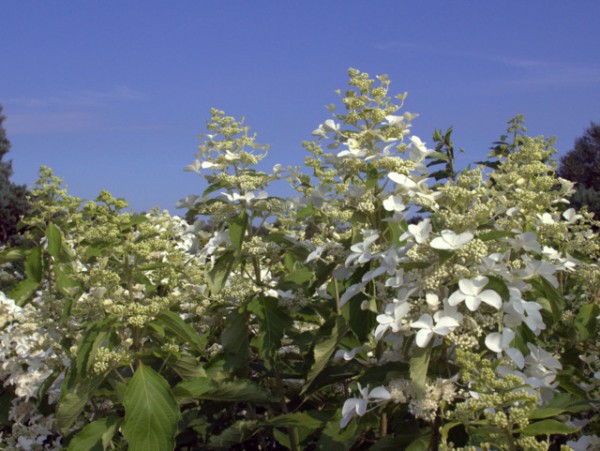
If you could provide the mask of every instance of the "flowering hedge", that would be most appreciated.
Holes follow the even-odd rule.
[[[194,449],[413,449],[594,449],[599,446],[598,395],[600,391],[598,320],[600,313],[599,225],[589,213],[568,208],[573,184],[556,176],[551,141],[527,136],[518,117],[484,163],[457,172],[450,132],[435,131],[433,149],[409,131],[413,114],[400,111],[405,95],[388,98],[389,80],[350,70],[349,90],[339,93],[344,112],[329,106],[332,115],[313,132],[314,140],[303,143],[308,153],[304,169],[276,165],[269,174],[255,168],[268,152],[241,122],[213,109],[195,161],[184,169],[198,173],[208,184],[202,195],[190,195],[179,203],[188,210],[186,220],[156,211],[144,214],[126,213],[127,203],[104,192],[92,203],[68,195],[61,182],[45,167],[31,196],[32,214],[23,221],[30,247],[3,249],[0,259],[0,358],[2,444],[7,449],[120,449],[143,450]],[[284,180],[298,193],[288,199],[273,195]]]

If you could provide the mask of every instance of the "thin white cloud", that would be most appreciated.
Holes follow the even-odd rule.
[[[5,127],[9,136],[13,134],[44,134],[67,133],[75,133],[92,130],[94,128],[96,121],[95,115],[84,112],[55,112],[51,113],[39,113],[23,114],[19,113],[7,115]]]
[[[563,61],[555,61],[490,54],[429,46],[402,41],[391,41],[386,43],[382,43],[375,46],[378,50],[386,52],[396,52],[404,50],[417,50],[423,53],[451,57],[458,57],[494,63],[514,71],[503,73],[511,78],[492,80],[493,84],[499,84],[507,86],[514,86],[535,87],[587,85],[600,83],[600,64],[588,63],[575,63]]]
[[[6,105],[10,105],[14,108],[33,110],[38,109],[71,108],[99,108],[115,102],[139,100],[145,97],[140,93],[131,89],[126,86],[118,86],[111,89],[101,91],[89,90],[77,90],[60,92],[54,95],[41,97],[26,97],[10,98],[5,101]]]

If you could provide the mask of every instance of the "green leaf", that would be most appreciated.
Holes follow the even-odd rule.
[[[182,404],[190,402],[198,398],[199,396],[216,387],[218,385],[211,378],[205,377],[197,377],[180,383],[174,387],[173,392],[176,399],[179,404]]]
[[[597,335],[598,311],[599,309],[597,305],[591,304],[583,306],[579,311],[574,321],[574,324],[578,331],[579,338],[582,340],[586,340],[592,337],[596,337]]]
[[[295,413],[291,413],[278,416],[269,420],[269,424],[278,427],[294,427],[305,428],[313,430],[319,429],[324,424],[324,420],[311,416],[309,412],[299,412]]]
[[[235,262],[235,258],[233,252],[227,252],[220,256],[210,271],[208,275],[209,288],[213,294],[218,294],[223,287],[232,269]]]
[[[58,260],[59,260],[61,256],[62,240],[62,234],[59,228],[54,224],[49,224],[46,230],[46,238],[48,245],[48,253],[53,257]]]
[[[415,386],[420,390],[424,390],[427,380],[427,374],[431,352],[431,344],[424,348],[416,347],[410,360],[410,377]]]
[[[152,369],[140,363],[127,387],[123,402],[125,410],[125,419],[122,429],[123,435],[128,442],[130,451],[157,451],[170,450],[175,447],[175,439],[178,423],[181,417],[180,411],[167,381],[159,374]]]
[[[94,391],[99,387],[103,380],[103,377],[98,377],[91,379],[79,380],[73,387],[70,387],[68,392],[64,393],[59,402],[56,414],[56,424],[63,435],[68,435],[70,427],[76,422],[80,414],[86,406]]]
[[[219,386],[197,396],[197,399],[218,401],[235,402],[266,402],[268,403],[279,402],[279,398],[275,397],[268,391],[259,385],[249,380],[240,380],[236,381],[223,383]]]
[[[198,377],[206,377],[207,374],[206,371],[200,362],[194,356],[188,355],[182,355],[175,360],[169,359],[169,367],[173,369],[183,380],[186,380]]]
[[[310,281],[315,276],[312,270],[306,267],[302,267],[289,273],[284,280],[287,282],[291,282],[299,285],[303,285],[305,283]]]
[[[406,451],[426,451],[429,449],[430,441],[430,437],[419,437],[410,444],[406,449]]]
[[[41,245],[33,248],[29,251],[25,261],[25,272],[28,278],[37,282],[42,282],[43,271],[42,252]]]
[[[226,182],[221,181],[211,185],[203,192],[202,196],[203,198],[207,196],[213,192],[218,190],[227,186]]]
[[[290,328],[293,322],[292,318],[280,307],[277,299],[271,298],[254,298],[248,305],[248,310],[256,314],[260,326],[258,334],[252,339],[253,343],[259,350],[262,355],[267,358],[267,364],[270,357],[273,357],[279,348],[286,329]]]
[[[569,426],[563,422],[551,419],[548,419],[530,424],[520,431],[525,435],[531,436],[560,434],[563,435],[575,433],[581,429],[580,427]]]
[[[321,329],[324,333],[325,337],[316,344],[313,351],[314,362],[307,376],[306,383],[302,391],[302,394],[306,393],[308,389],[314,380],[323,370],[327,365],[332,355],[334,354],[347,331],[347,326],[343,317],[337,316],[329,319]]]
[[[194,400],[205,400],[225,402],[278,402],[278,399],[269,392],[257,384],[248,380],[241,380],[219,384],[210,378],[201,377],[179,383],[173,390],[177,400],[181,404],[190,402]]]
[[[537,408],[529,414],[528,418],[532,420],[535,419],[541,419],[553,417],[565,413],[576,413],[592,409],[592,407],[587,401],[572,394],[564,393],[557,393],[551,401],[544,405]]]
[[[238,420],[219,434],[211,437],[208,444],[211,449],[229,449],[235,445],[240,444],[252,436],[260,426],[259,422],[255,420]]]
[[[201,335],[190,325],[183,320],[177,313],[167,310],[162,310],[155,318],[154,322],[158,323],[182,341],[190,344],[193,348],[195,350],[201,354],[204,354],[206,342],[206,336]]]
[[[111,440],[121,423],[121,418],[114,416],[108,416],[99,419],[88,424],[79,432],[73,437],[68,446],[67,451],[98,451],[107,449]]]
[[[296,216],[297,219],[303,219],[314,214],[316,210],[313,204],[312,203],[297,211]]]
[[[246,230],[248,223],[248,215],[246,211],[244,211],[229,222],[228,226],[229,236],[232,243],[234,247],[237,251],[241,251],[243,241],[245,236]]]
[[[40,285],[40,282],[35,281],[31,279],[25,279],[18,283],[15,288],[11,291],[10,295],[11,299],[13,299],[17,305],[22,306],[26,303],[29,298],[33,295]]]
[[[367,174],[366,187],[369,190],[373,189],[377,187],[378,187],[379,181],[379,173],[377,168],[370,164],[367,170]]]
[[[221,335],[221,344],[223,347],[223,352],[225,359],[227,368],[243,374],[250,361],[250,350],[248,333],[248,324],[249,316],[247,312],[241,313],[234,309],[226,318],[225,323],[225,327]]]

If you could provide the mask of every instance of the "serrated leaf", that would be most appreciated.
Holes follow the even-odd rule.
[[[293,427],[306,428],[312,430],[317,430],[324,424],[324,420],[311,416],[309,412],[298,412],[294,413],[291,413],[278,416],[269,420],[269,424],[278,427]]]
[[[18,306],[23,306],[35,292],[38,288],[41,283],[31,279],[25,279],[18,283],[15,288],[11,291],[10,296],[15,302]]]
[[[218,190],[227,186],[228,185],[224,182],[220,181],[220,182],[215,183],[206,188],[203,193],[202,196],[203,198],[212,193]]]
[[[59,228],[54,224],[49,224],[46,230],[46,238],[48,246],[48,253],[53,257],[58,260],[60,258],[62,245],[62,234]]]
[[[238,380],[240,381],[227,382],[220,385],[197,396],[197,399],[218,401],[237,402],[266,402],[268,403],[279,402],[279,399],[275,397],[268,391],[259,385],[249,380]]]
[[[250,350],[248,333],[248,314],[245,312],[241,313],[234,309],[226,318],[225,323],[225,327],[221,335],[221,344],[223,347],[223,353],[225,358],[227,369],[237,370],[242,373],[248,366],[250,359]]]
[[[286,329],[290,328],[293,322],[292,318],[280,307],[277,299],[271,298],[254,298],[248,305],[248,310],[252,312],[256,315],[260,325],[258,333],[252,341],[259,350],[262,356],[267,357],[267,364],[270,356],[271,358],[281,346],[281,342]]]
[[[197,332],[194,328],[183,320],[177,313],[167,310],[163,310],[156,316],[154,321],[157,322],[164,327],[166,331],[168,331],[182,341],[191,345],[193,349],[202,354],[204,354],[206,341],[206,337]]]
[[[235,262],[235,258],[233,252],[227,252],[220,256],[208,274],[209,278],[208,279],[209,287],[212,293],[217,294],[221,291],[232,269]]]
[[[114,416],[107,416],[94,421],[87,425],[73,437],[68,446],[67,451],[98,451],[107,449],[111,440],[121,423],[121,418]]]
[[[175,447],[175,439],[178,423],[181,417],[180,411],[167,381],[159,374],[151,368],[140,363],[127,387],[123,402],[125,410],[125,419],[122,429],[123,435],[128,442],[130,451],[157,451],[170,450]]]
[[[410,369],[409,371],[411,380],[416,387],[421,390],[424,390],[427,380],[427,374],[431,352],[431,344],[424,348],[416,347],[415,346],[414,351],[409,363]]]
[[[551,419],[548,419],[530,424],[521,430],[522,434],[530,436],[560,434],[571,434],[580,430],[580,427],[571,426],[559,421]]]
[[[302,267],[289,273],[285,278],[285,282],[291,282],[300,285],[310,281],[314,275],[313,271],[306,267]]]
[[[579,338],[582,340],[586,340],[591,337],[596,337],[597,335],[598,312],[599,308],[593,304],[588,304],[581,307],[574,321],[574,324],[578,331]]]
[[[68,436],[70,428],[75,422],[87,404],[93,393],[100,385],[103,379],[102,377],[96,377],[92,379],[79,380],[75,385],[69,388],[69,391],[61,396],[56,413],[56,422],[57,426],[63,435]]]
[[[243,242],[245,235],[246,230],[248,223],[248,215],[246,211],[245,210],[228,223],[228,228],[230,240],[234,247],[237,251],[241,251]]]
[[[182,404],[196,400],[199,396],[216,387],[218,385],[211,378],[205,377],[197,377],[180,383],[173,388],[173,393],[178,403]]]
[[[211,437],[208,444],[211,449],[229,449],[235,445],[240,444],[251,437],[253,435],[260,425],[258,421],[254,420],[238,420],[219,434]]]
[[[541,419],[548,418],[565,413],[576,413],[592,409],[592,406],[588,402],[583,399],[567,393],[557,393],[551,401],[544,405],[537,408],[529,414],[528,418],[532,420],[535,419]]]
[[[314,348],[313,353],[314,362],[307,376],[306,383],[301,393],[306,393],[306,392],[314,380],[328,364],[331,357],[334,354],[347,331],[347,326],[343,317],[337,316],[327,321],[321,330],[325,331],[323,338],[317,342]]]

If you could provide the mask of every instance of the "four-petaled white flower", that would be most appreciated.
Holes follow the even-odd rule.
[[[379,324],[376,329],[374,335],[376,340],[380,340],[384,333],[390,328],[393,332],[397,332],[401,329],[403,320],[409,312],[411,306],[410,303],[403,300],[394,299],[392,303],[388,304],[385,308],[383,314],[378,315],[376,319]]]
[[[370,261],[372,257],[370,246],[379,238],[379,234],[375,232],[371,231],[362,231],[365,237],[364,241],[353,245],[350,247],[351,253],[346,259],[345,266],[347,267],[356,260],[356,262],[361,264]]]
[[[406,207],[403,202],[402,196],[397,196],[391,195],[383,201],[383,206],[385,210],[394,212],[398,212],[405,211]]]
[[[411,237],[413,237],[416,242],[420,244],[426,241],[432,229],[430,218],[426,218],[417,224],[412,224],[408,225],[408,231],[399,237],[401,241],[405,240]]]
[[[469,232],[469,231],[458,234],[451,230],[443,230],[440,237],[436,237],[430,242],[430,246],[435,249],[444,250],[457,250],[463,247],[467,243],[473,239],[474,237],[473,233]]]
[[[576,213],[575,209],[573,208],[569,208],[568,210],[564,211],[562,215],[565,220],[566,220],[568,224],[572,224],[576,222],[578,220],[582,218],[582,215]]]
[[[266,199],[268,196],[267,192],[263,191],[259,191],[258,193],[251,192],[244,194],[246,195],[241,195],[235,192],[231,193],[222,192],[221,194],[224,198],[225,196],[229,202],[235,202],[240,200],[245,202],[249,204],[255,200],[259,200]]]
[[[477,276],[472,279],[460,279],[458,284],[459,286],[459,290],[453,293],[448,300],[449,305],[455,306],[464,301],[467,307],[471,311],[476,311],[478,308],[481,302],[483,302],[499,310],[502,305],[502,300],[499,294],[493,290],[490,289],[484,290],[484,287],[488,284],[489,280],[486,276]]]
[[[525,360],[523,354],[517,349],[510,346],[516,334],[510,328],[504,327],[501,332],[494,332],[487,335],[485,339],[485,346],[492,351],[498,353],[504,353],[509,356],[519,369],[523,369]]]
[[[391,399],[391,395],[384,387],[377,387],[370,391],[368,386],[363,388],[359,382],[358,387],[361,398],[350,398],[345,401],[342,410],[342,418],[340,424],[340,426],[343,430],[355,415],[362,416],[367,412],[368,403],[374,402],[378,404],[382,403]]]
[[[338,132],[340,129],[340,124],[336,124],[332,119],[328,119],[315,130],[312,133],[313,136],[327,137],[327,134],[333,132]]]
[[[417,333],[416,338],[416,345],[422,348],[426,347],[434,335],[445,336],[447,335],[460,325],[460,324],[456,317],[452,316],[442,316],[438,311],[434,317],[428,314],[424,314],[416,321],[410,323],[410,327],[420,329]]]

